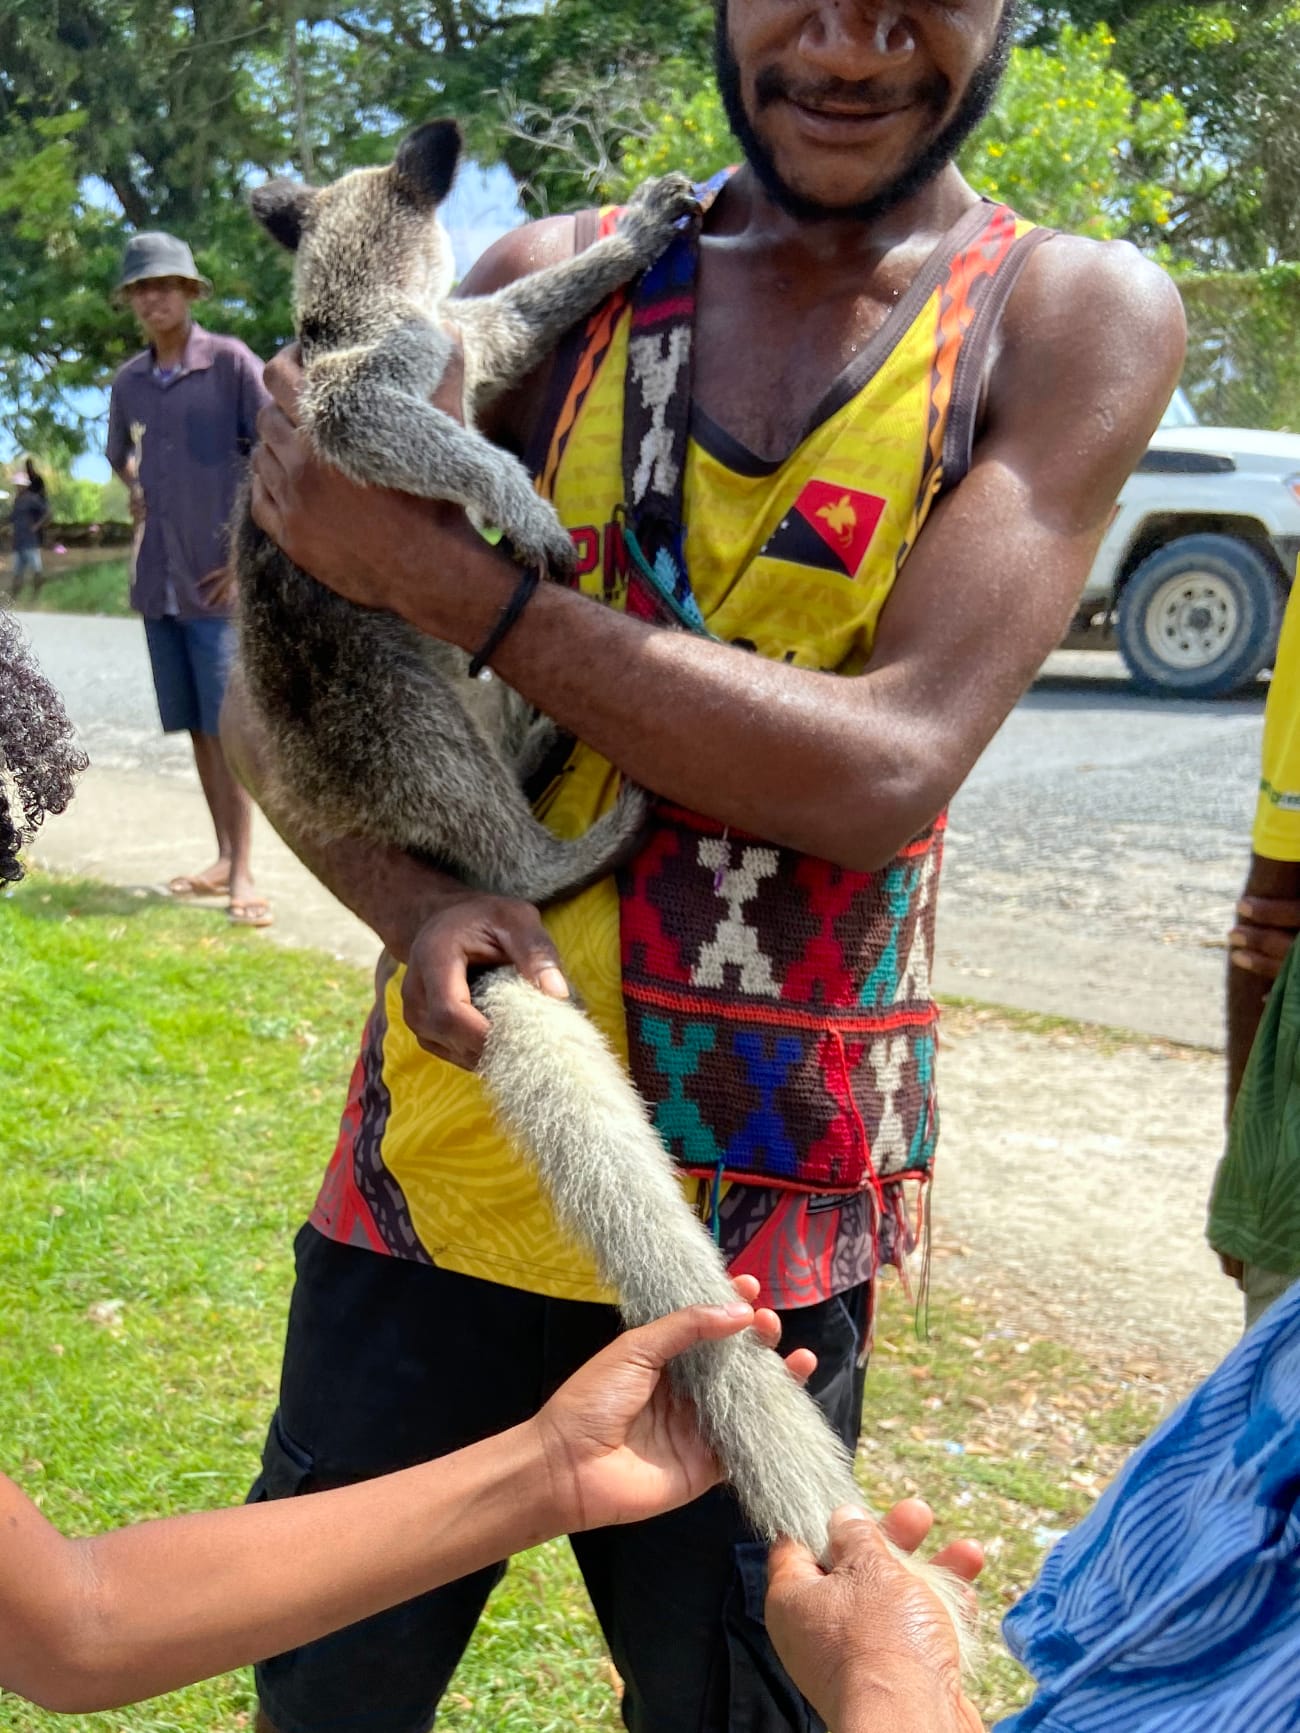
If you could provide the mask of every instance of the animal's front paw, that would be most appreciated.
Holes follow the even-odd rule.
[[[677,222],[684,216],[692,214],[699,208],[693,184],[687,176],[674,173],[642,184],[633,196],[620,222],[620,231],[637,249],[649,258],[656,256],[666,245]]]
[[[542,564],[546,576],[557,579],[567,579],[572,573],[576,560],[576,553],[572,539],[549,504],[539,496],[533,494],[524,509],[513,514],[507,530],[511,544],[520,561],[525,564]]]

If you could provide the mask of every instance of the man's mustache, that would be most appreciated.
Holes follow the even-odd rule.
[[[847,80],[829,79],[815,82],[793,82],[778,69],[770,67],[760,70],[755,79],[756,106],[759,111],[778,101],[787,101],[803,107],[815,109],[840,107],[849,110],[888,112],[908,106],[923,106],[940,116],[947,111],[950,92],[948,81],[937,74],[918,85],[905,86],[879,79]]]

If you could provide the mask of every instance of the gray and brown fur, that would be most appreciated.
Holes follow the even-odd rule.
[[[294,250],[296,322],[305,371],[299,409],[304,434],[323,457],[357,481],[457,503],[507,534],[521,558],[563,575],[573,566],[573,545],[550,504],[537,494],[523,465],[477,433],[472,424],[487,401],[541,364],[567,330],[658,255],[693,200],[685,177],[668,177],[643,187],[615,232],[572,260],[530,276],[493,295],[454,303],[465,354],[466,427],[430,405],[451,353],[439,316],[452,284],[452,247],[436,213],[451,184],[460,144],[454,122],[434,122],[409,135],[388,168],[355,171],[327,189],[277,180],[253,193],[253,211],[277,239]],[[635,845],[647,809],[643,792],[627,784],[614,808],[580,839],[561,841],[535,818],[521,788],[521,774],[542,755],[554,730],[498,682],[470,682],[463,652],[423,635],[392,614],[359,608],[320,586],[272,544],[244,510],[236,530],[242,668],[272,748],[273,801],[301,828],[324,837],[353,834],[403,843],[481,890],[538,903],[550,902],[606,875]]]
[[[520,787],[520,765],[537,753],[537,723],[498,681],[485,688],[466,679],[466,657],[387,614],[351,606],[299,570],[245,517],[237,536],[243,669],[270,743],[277,802],[316,831],[361,834],[431,857],[471,886],[545,905],[610,872],[638,837],[645,798],[633,788],[579,840],[561,843],[534,819]],[[327,190],[275,183],[254,195],[254,210],[275,236],[296,249],[296,317],[304,359],[301,426],[318,451],[356,480],[459,503],[507,532],[521,554],[565,571],[573,560],[569,537],[515,460],[429,406],[449,355],[438,312],[450,286],[449,246],[435,214],[453,173],[459,136],[448,122],[411,134],[390,169],[358,171]],[[475,981],[472,997],[491,1025],[480,1072],[499,1121],[538,1173],[565,1230],[590,1251],[632,1326],[695,1302],[727,1303],[734,1295],[718,1250],[685,1201],[670,1160],[626,1072],[578,1006],[542,995],[511,969],[494,969]],[[750,1333],[684,1354],[673,1367],[753,1524],[766,1538],[788,1533],[824,1555],[830,1512],[859,1498],[848,1455],[816,1406]],[[688,183],[676,177],[643,187],[616,233],[572,260],[452,310],[463,334],[469,419],[486,400],[532,370],[575,322],[658,254],[690,202]],[[962,1629],[957,1584],[933,1571],[928,1574]]]

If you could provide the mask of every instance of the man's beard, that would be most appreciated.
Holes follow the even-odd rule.
[[[791,216],[809,222],[833,220],[875,221],[916,195],[953,161],[963,144],[989,112],[1006,69],[1014,37],[1018,0],[1005,0],[993,47],[971,78],[951,119],[943,125],[940,119],[950,103],[951,85],[939,75],[915,92],[915,98],[933,110],[937,131],[892,182],[867,199],[841,206],[826,206],[801,194],[783,180],[773,156],[757,132],[744,106],[739,68],[729,42],[726,0],[719,0],[716,9],[715,72],[726,115],[747,162],[771,200]],[[800,87],[798,95],[885,108],[897,90],[876,79],[856,83],[829,81]],[[757,76],[755,93],[759,109],[788,94],[786,81],[770,68]]]

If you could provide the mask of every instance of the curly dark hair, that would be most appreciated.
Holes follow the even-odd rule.
[[[18,881],[24,874],[17,854],[46,815],[62,813],[72,798],[76,778],[88,760],[75,743],[72,726],[60,695],[41,672],[13,613],[0,605],[0,883]]]

